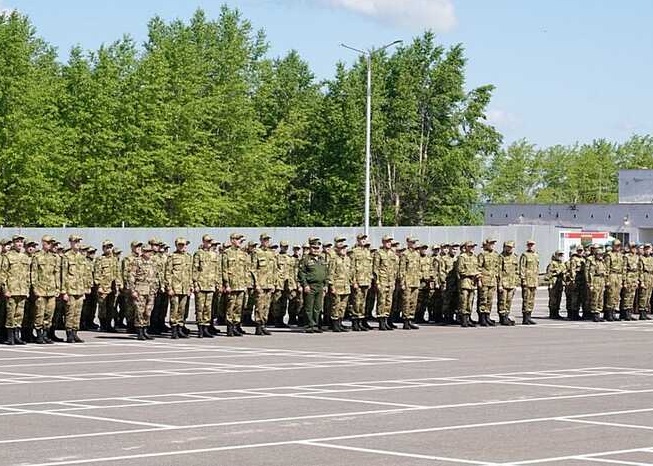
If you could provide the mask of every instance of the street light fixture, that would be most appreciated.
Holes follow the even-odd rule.
[[[366,148],[365,171],[365,202],[364,225],[364,231],[365,235],[369,235],[370,201],[370,188],[371,166],[371,117],[372,81],[372,57],[374,53],[382,51],[404,42],[401,40],[397,40],[382,47],[375,49],[363,50],[349,46],[343,43],[339,44],[343,47],[361,54],[365,56],[367,64],[367,98],[366,121]]]

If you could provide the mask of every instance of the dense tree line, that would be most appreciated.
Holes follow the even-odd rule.
[[[126,36],[95,51],[73,48],[65,64],[58,59],[57,51],[39,36],[28,18],[16,12],[0,17],[0,224],[31,226],[121,226],[262,226],[360,225],[363,221],[366,63],[363,58],[351,66],[338,63],[333,78],[319,82],[299,54],[293,51],[282,57],[270,58],[264,32],[255,30],[238,11],[224,6],[218,18],[210,19],[199,9],[190,20],[166,22],[156,16],[148,24],[148,38],[142,46]],[[572,185],[579,202],[593,199],[599,182],[601,200],[612,200],[616,191],[615,166],[651,164],[651,139],[635,139],[622,149],[603,141],[587,147],[557,147],[541,151],[523,141],[501,150],[502,136],[484,120],[493,89],[490,85],[466,91],[464,47],[442,47],[428,31],[390,53],[373,55],[373,93],[372,224],[387,225],[471,224],[481,221],[483,201],[568,199]],[[573,179],[567,168],[575,168]]]

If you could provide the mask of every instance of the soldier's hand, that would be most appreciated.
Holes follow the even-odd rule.
[[[353,284],[352,287],[354,290],[358,290],[359,289],[359,285],[357,284]]]
[[[262,287],[257,285],[256,287],[256,291],[258,292],[261,292],[262,291]]]
[[[33,290],[33,294],[35,298],[40,298],[41,296],[38,292],[34,291]]]
[[[69,297],[67,293],[62,293],[61,297],[64,302],[68,302],[69,301]]]
[[[131,298],[137,299],[139,295],[137,291],[132,291],[131,296],[133,297]]]
[[[4,295],[7,298],[11,298],[12,294],[10,292],[6,291],[5,290]]]
[[[100,294],[104,294],[104,289],[102,287],[98,287],[97,291],[99,295]]]
[[[224,292],[225,294],[229,294],[231,291],[231,290],[230,286],[225,286],[224,288]]]
[[[304,288],[304,292],[309,293],[311,292],[311,287],[308,285],[307,284]]]
[[[594,291],[595,287],[594,286],[590,286],[589,289],[590,291]]]
[[[170,297],[174,296],[175,293],[174,292],[172,289],[169,289],[167,292],[167,293]]]

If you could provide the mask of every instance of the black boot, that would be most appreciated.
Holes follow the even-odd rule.
[[[331,328],[332,332],[336,332],[337,333],[341,332],[340,328],[338,324],[338,320],[336,319],[331,319]]]
[[[55,327],[53,326],[49,328],[47,334],[48,334],[48,338],[53,342],[57,342],[59,343],[64,342],[64,339],[60,338],[56,336]]]
[[[177,325],[177,333],[179,337],[180,338],[185,339],[183,338],[188,338],[189,331],[185,326],[181,326]]]
[[[37,329],[36,332],[36,338],[35,343],[38,344],[44,344],[46,343],[44,339],[43,330],[41,329]]]
[[[343,325],[342,319],[340,319],[338,324],[341,331],[342,332],[348,332],[351,330],[350,327]]]
[[[256,326],[255,335],[260,336],[264,335],[263,334],[262,328],[262,324],[261,323],[257,323]]]
[[[171,329],[171,339],[178,339],[179,337],[177,329],[177,326],[172,326]]]
[[[461,317],[461,327],[466,328],[471,327],[470,319],[468,314],[462,314]]]
[[[352,318],[352,323],[351,330],[357,332],[361,331],[360,322],[360,320],[356,318],[354,318],[353,320]]]
[[[500,314],[499,317],[499,324],[502,326],[508,326],[510,325],[508,321],[507,316],[506,314]]]
[[[386,318],[384,317],[379,317],[378,319],[379,325],[378,330],[381,331],[385,331],[389,330],[389,329],[386,324]]]
[[[14,333],[12,328],[7,328],[6,331],[7,335],[7,339],[4,342],[4,344],[9,345],[15,345],[14,337]]]
[[[486,314],[482,313],[480,313],[479,316],[479,325],[483,327],[485,327],[489,326],[486,319]]]
[[[202,325],[198,325],[198,338],[203,338],[204,336],[203,327]]]
[[[642,310],[640,314],[640,320],[651,320],[651,317],[648,316],[647,310]]]
[[[84,343],[84,339],[83,341],[78,335],[77,332],[79,331],[75,330],[74,330],[72,331],[73,335],[73,339],[75,343]]]
[[[368,331],[373,329],[373,327],[369,325],[369,324],[365,318],[362,318],[360,322],[361,330],[366,331],[364,330],[368,330]]]
[[[213,323],[212,323],[207,327],[205,327],[205,328],[212,337],[221,333],[221,331],[215,327]],[[205,336],[207,336],[206,333]]]
[[[615,320],[614,317],[614,311],[610,310],[606,310],[604,314],[604,320],[609,322],[613,322]]]
[[[530,323],[527,314],[529,313],[524,312],[522,318],[522,325],[530,325]]]
[[[628,310],[626,311],[627,319],[625,320],[630,321],[636,321],[637,319],[633,314],[632,310]]]
[[[67,329],[66,332],[66,343],[75,343],[73,336],[73,331]]]
[[[141,341],[145,341],[146,339],[144,335],[144,331],[143,327],[140,327],[136,330],[138,330],[137,335],[137,340]]]
[[[240,324],[233,324],[232,327],[234,336],[238,337],[242,337],[244,334],[244,332]]]
[[[214,335],[215,334],[211,333],[210,326],[203,325],[201,330],[203,333],[204,337],[211,338],[215,337],[214,336]]]
[[[235,330],[242,335],[246,335],[248,333],[241,327],[243,326],[239,323],[235,325]]]
[[[16,345],[25,345],[26,343],[25,341],[20,338],[20,334],[21,330],[19,328],[15,328],[14,331],[14,341]]]
[[[403,325],[402,329],[406,330],[410,330],[411,329],[408,322],[408,319],[404,319],[403,324]]]
[[[492,327],[496,326],[496,321],[492,320],[489,313],[487,313],[486,316],[486,321],[488,325]]]
[[[531,312],[527,312],[529,313],[526,313],[526,318],[529,326],[530,325],[534,325],[538,324],[531,318]]]
[[[298,320],[296,315],[289,315],[288,326],[297,326],[298,324]]]
[[[234,328],[232,324],[228,323],[227,324],[227,334],[226,332],[227,337],[233,337],[235,336],[234,332]]]
[[[266,323],[263,323],[261,329],[262,332],[264,336],[270,336],[271,334],[271,333],[267,328],[265,324]]]
[[[409,329],[411,330],[415,330],[419,329],[419,326],[414,323],[413,322],[411,319],[407,319],[407,324]]]
[[[146,340],[152,340],[156,339],[152,336],[148,334],[148,330],[145,326],[145,328],[143,328],[143,336],[144,336]]]
[[[592,321],[597,323],[600,322],[604,322],[604,321],[603,317],[602,319],[599,313],[593,313],[592,317]]]
[[[397,328],[395,324],[394,323],[394,317],[391,315],[390,317],[386,318],[386,326],[388,329],[389,330],[393,330]]]
[[[53,341],[49,338],[48,331],[45,329],[43,329],[43,337],[44,343],[49,344],[53,344]]]

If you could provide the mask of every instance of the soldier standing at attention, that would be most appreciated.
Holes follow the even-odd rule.
[[[523,316],[522,325],[535,325],[536,323],[531,317],[534,307],[536,290],[538,285],[539,261],[539,257],[535,250],[535,241],[529,239],[526,243],[527,249],[520,257],[519,264],[519,271],[522,290],[522,314]]]
[[[353,294],[352,327],[352,331],[368,331],[370,326],[366,323],[366,304],[372,281],[372,255],[369,246],[366,244],[368,236],[360,232],[356,237],[356,245],[352,248],[351,257],[354,280],[352,290]]]
[[[165,323],[166,319],[169,301],[163,285],[164,281],[165,267],[167,260],[167,256],[164,249],[164,244],[159,238],[151,238],[148,242],[153,251],[151,259],[155,266],[158,284],[158,288],[155,296],[154,305],[150,319],[150,333],[159,335],[164,332],[170,330]]]
[[[275,272],[274,276],[275,284],[275,290],[272,296],[271,307],[275,328],[287,328],[288,326],[284,321],[285,316],[291,292],[290,285],[294,259],[288,253],[289,245],[287,241],[281,241],[279,253],[274,257],[275,263]]]
[[[424,319],[424,314],[428,311],[430,317],[433,313],[433,308],[434,294],[436,287],[437,274],[435,268],[436,264],[432,255],[428,253],[429,246],[425,244],[419,247],[419,258],[420,280],[419,290],[417,300],[417,312],[415,322],[422,323],[428,321]]]
[[[214,295],[221,281],[221,265],[219,261],[218,253],[212,249],[213,239],[209,234],[202,235],[202,243],[200,247],[193,255],[192,272],[193,286],[195,297],[195,311],[198,328],[198,338],[206,337],[213,338],[213,335],[208,331],[212,321],[212,306]]]
[[[639,279],[639,257],[637,254],[637,247],[636,243],[632,242],[628,246],[628,250],[623,259],[624,261],[624,281],[623,304],[620,316],[620,320],[631,321],[637,320],[633,315],[633,310],[636,304],[635,300]]]
[[[564,281],[566,273],[566,266],[563,260],[564,255],[563,251],[557,250],[551,257],[551,262],[547,265],[546,276],[546,280],[548,284],[549,302],[549,319],[563,319],[560,315],[560,310],[561,300],[564,289]]]
[[[97,308],[97,291],[94,280],[94,265],[96,248],[92,246],[87,246],[81,250],[85,254],[87,262],[87,277],[88,281],[87,286],[87,291],[82,309],[80,328],[82,330],[96,330],[99,328],[95,322],[95,316]]]
[[[323,333],[318,323],[319,317],[322,310],[324,291],[327,279],[327,265],[323,256],[320,252],[320,243],[319,238],[312,237],[309,241],[310,246],[309,253],[304,255],[300,261],[298,274],[298,278],[304,292],[304,308],[306,319],[306,333]]]
[[[328,272],[328,277],[327,281],[330,293],[334,304],[331,316],[331,327],[333,332],[348,332],[349,328],[343,326],[342,323],[354,280],[354,272],[351,264],[351,260],[346,251],[347,245],[342,242],[338,242],[336,246],[336,256],[329,261]]]
[[[98,314],[100,325],[100,330],[108,332],[116,332],[111,323],[116,317],[112,310],[111,301],[107,299],[115,287],[117,292],[122,286],[122,280],[120,275],[118,262],[113,252],[113,243],[109,240],[102,241],[102,255],[96,258],[94,264],[94,280],[97,291]]]
[[[260,336],[265,335],[271,335],[266,326],[271,305],[272,294],[275,292],[276,272],[276,263],[275,254],[270,245],[271,238],[268,234],[264,233],[260,235],[260,247],[252,252],[251,259],[251,273],[254,292],[254,297],[256,305],[255,316],[256,329],[255,334]]]
[[[186,310],[189,304],[189,298],[193,292],[192,271],[192,256],[187,252],[187,248],[189,241],[182,237],[175,238],[175,250],[168,258],[166,264],[164,279],[165,288],[170,300],[170,315],[171,337],[173,339],[189,337],[184,330]]]
[[[154,251],[149,244],[142,248],[142,252],[141,256],[130,264],[130,268],[127,272],[127,287],[131,293],[131,298],[134,302],[136,311],[135,324],[137,331],[137,339],[142,341],[155,339],[147,333],[147,329],[150,324],[150,318],[154,305],[155,296],[158,288],[158,283],[156,265],[152,258]]]
[[[584,266],[584,249],[582,245],[578,245],[567,263],[566,288],[567,293],[566,297],[568,304],[568,319],[576,321],[581,319],[580,314],[580,310],[582,297],[582,293],[585,283],[583,272]]]
[[[594,322],[603,322],[602,314],[604,302],[604,295],[606,284],[607,269],[603,257],[603,246],[597,245],[594,250],[594,260],[587,262],[587,271],[586,275],[589,294],[589,307]]]
[[[406,240],[407,245],[406,249],[400,258],[398,271],[399,285],[401,292],[401,312],[403,319],[403,329],[409,330],[420,328],[413,323],[417,306],[417,299],[421,280],[420,261],[420,256],[417,249],[418,245],[416,239],[409,236]]]
[[[510,326],[514,325],[514,321],[509,317],[510,315],[515,290],[519,283],[519,262],[514,250],[514,241],[507,241],[503,243],[503,249],[500,258],[500,266],[498,284],[498,301],[499,323],[504,326]]]
[[[25,304],[24,314],[21,331],[22,340],[28,343],[32,343],[36,342],[33,330],[34,326],[36,298],[34,294],[31,275],[31,266],[30,271],[28,283],[29,283],[29,294]],[[25,252],[29,258],[31,264],[38,247],[38,242],[30,240],[25,240]]]
[[[289,316],[288,325],[299,325],[299,316],[302,310],[303,302],[303,295],[301,287],[298,281],[299,262],[301,257],[300,252],[303,248],[299,245],[293,245],[293,251],[292,260],[288,277],[288,286],[289,290],[288,299],[288,314]]]
[[[24,239],[23,235],[14,235],[12,238],[11,249],[2,256],[0,271],[0,283],[3,295],[6,300],[6,318],[5,325],[7,336],[5,344],[12,345],[17,344],[22,345],[26,343],[20,338],[20,329],[22,325],[25,305],[30,289],[30,257],[23,251]]]
[[[457,323],[455,315],[458,307],[458,276],[455,266],[459,253],[460,244],[456,243],[452,243],[446,250],[446,254],[441,257],[441,275],[445,277],[443,289],[443,311],[445,319],[445,324],[449,325]]]
[[[34,327],[36,331],[36,344],[53,343],[48,335],[52,322],[57,297],[60,293],[61,283],[61,273],[59,257],[53,251],[53,246],[55,241],[53,237],[45,234],[42,238],[42,247],[40,251],[36,253],[32,259],[31,266],[31,277],[34,295],[36,299],[36,309],[34,323]]]
[[[123,325],[123,320],[127,320],[127,326],[128,330],[131,330],[135,316],[134,302],[131,297],[131,291],[125,288],[122,295],[123,299],[121,303],[121,311],[118,317],[117,327]],[[121,265],[120,264],[122,282],[126,284],[127,278],[127,273],[131,266],[131,263],[141,256],[143,243],[139,241],[135,240],[130,243],[131,254],[123,259]]]
[[[382,239],[382,244],[380,249],[376,251],[373,257],[373,276],[376,284],[377,304],[377,317],[379,321],[379,330],[383,331],[392,330],[388,325],[388,318],[391,312],[395,283],[395,267],[396,255],[392,247],[393,238],[386,234]]]
[[[499,277],[501,261],[499,254],[494,250],[497,239],[487,238],[483,245],[483,251],[477,256],[481,277],[482,284],[479,288],[478,293],[479,324],[482,326],[494,326],[496,322],[491,319],[492,306],[497,294],[498,277]]]
[[[605,305],[604,316],[605,320],[610,322],[617,319],[616,314],[618,308],[619,310],[622,291],[625,287],[626,280],[625,271],[626,262],[621,250],[622,245],[620,240],[616,239],[612,245],[612,250],[604,256],[604,260],[607,271],[607,277],[605,295]]]
[[[644,244],[643,253],[639,261],[639,296],[638,300],[639,318],[641,320],[652,320],[648,315],[648,309],[650,305],[651,297],[653,289],[653,256],[651,256],[651,244],[649,243]]]
[[[472,327],[476,325],[470,319],[472,311],[474,298],[474,291],[482,283],[479,283],[481,274],[478,268],[478,261],[473,251],[476,244],[471,241],[466,241],[463,246],[464,250],[459,256],[455,267],[458,275],[459,295],[459,307],[461,315],[461,327]]]
[[[69,236],[70,249],[64,253],[62,261],[62,298],[65,304],[65,317],[66,343],[84,343],[77,335],[80,323],[82,306],[87,290],[87,286],[89,282],[87,260],[85,256],[80,252],[81,237],[73,234]]]
[[[229,246],[222,255],[222,275],[226,312],[227,336],[230,337],[243,335],[240,329],[241,318],[244,301],[244,296],[251,281],[249,270],[251,261],[249,255],[242,249],[243,237],[241,234],[233,233],[230,236],[230,241]]]

